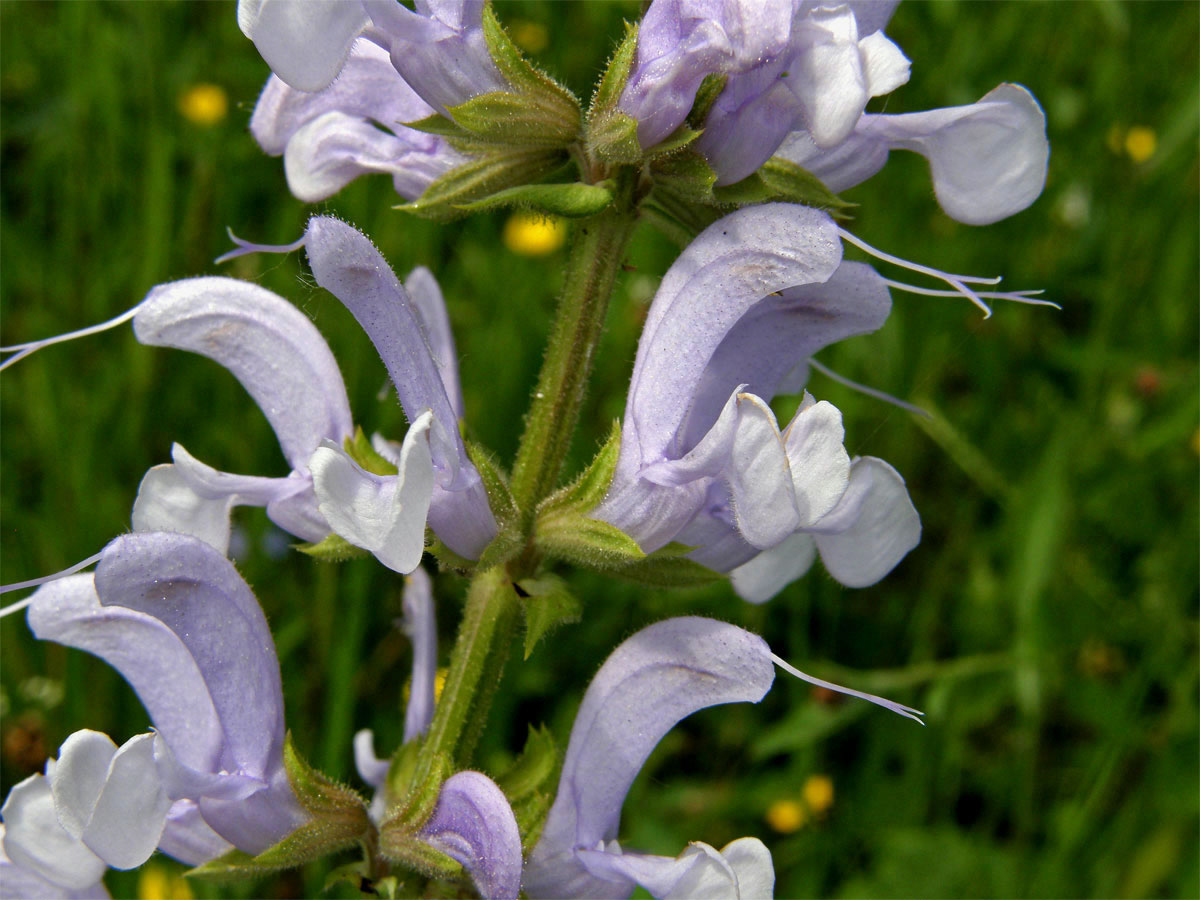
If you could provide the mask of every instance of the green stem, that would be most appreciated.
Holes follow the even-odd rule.
[[[486,670],[491,647],[497,631],[511,631],[508,621],[516,616],[516,594],[502,566],[475,575],[469,587],[463,617],[451,658],[449,669],[421,755],[426,762],[431,761],[438,752],[453,760],[457,759],[457,751],[467,717],[472,708],[482,676]],[[427,766],[418,766],[419,770],[425,771]],[[487,712],[476,710],[476,715]]]
[[[475,749],[487,723],[489,711],[499,686],[517,632],[518,606],[517,602],[509,602],[494,628],[492,644],[484,664],[475,698],[458,745],[456,759],[463,765],[471,765]]]
[[[611,208],[576,225],[557,315],[514,464],[511,486],[517,505],[522,511],[526,531],[531,525],[537,503],[554,489],[573,435],[591,371],[594,352],[602,332],[609,301],[626,246],[636,221],[636,213],[627,208],[626,198],[620,196]]]
[[[556,319],[515,462],[511,487],[523,517],[522,528],[528,536],[537,504],[555,487],[576,425],[615,280],[637,217],[626,189],[609,209],[580,223],[574,236]],[[537,558],[523,558],[510,563],[511,575],[501,565],[476,574],[472,579],[444,687],[420,756],[419,772],[427,772],[439,753],[459,764],[466,764],[480,732],[508,654],[517,617],[517,596],[510,579],[532,572]]]

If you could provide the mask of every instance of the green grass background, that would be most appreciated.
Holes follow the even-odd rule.
[[[957,272],[1003,275],[1013,288],[1042,287],[1063,311],[1003,306],[986,322],[966,302],[899,295],[886,328],[821,354],[831,368],[929,408],[927,423],[814,376],[812,389],[844,410],[849,451],[888,458],[905,476],[924,523],[923,543],[879,586],[847,591],[818,569],[762,608],[742,604],[725,585],[704,591],[661,592],[574,574],[586,617],[508,668],[477,763],[493,773],[519,748],[528,722],[546,721],[565,746],[575,705],[602,658],[636,627],[673,614],[717,615],[757,631],[794,664],[925,708],[927,729],[862,704],[821,705],[804,685],[781,676],[763,704],[705,710],[673,731],[652,757],[626,803],[622,836],[628,846],[675,855],[691,839],[720,844],[750,833],[772,848],[780,897],[1200,897],[1197,845],[1197,486],[1198,9],[1196,3],[905,3],[887,30],[913,61],[912,81],[872,108],[901,112],[971,102],[1005,79],[1027,85],[1045,106],[1052,149],[1048,187],[1032,209],[988,229],[958,225],[938,211],[922,159],[896,152],[883,173],[854,191],[856,234],[894,254]],[[313,286],[296,257],[252,257],[218,270],[210,261],[229,246],[223,228],[265,243],[294,240],[313,210],[287,196],[281,163],[260,154],[245,127],[268,69],[236,28],[232,4],[27,2],[0,2],[0,340],[11,344],[91,324],[128,308],[158,282],[217,271],[254,279],[298,303],[323,330],[341,363],[358,423],[398,438],[405,423],[370,344],[337,302]],[[128,327],[41,353],[0,376],[0,561],[4,583],[60,570],[124,531],[139,478],[179,441],[202,460],[235,473],[283,474],[285,465],[264,418],[230,375],[199,356],[138,346]],[[410,649],[390,624],[399,612],[399,581],[370,561],[330,567],[290,552],[259,510],[237,512],[249,548],[239,565],[270,617],[281,659],[289,724],[302,751],[329,773],[354,780],[349,738],[368,725],[385,752],[398,742]],[[377,176],[318,206],[365,229],[401,273],[428,264],[443,284],[458,339],[470,433],[510,462],[550,319],[564,253],[532,260],[503,249],[499,213],[434,227],[394,211],[389,180]],[[122,741],[148,725],[141,706],[122,680],[95,658],[32,640],[20,615],[1,623],[4,792],[77,728],[97,728]],[[571,467],[582,467],[622,408],[642,314],[675,250],[649,230],[640,232],[615,297]],[[633,4],[499,3],[501,20],[544,23],[551,44],[535,58],[586,97]],[[772,831],[763,814],[817,772],[832,777],[836,798],[825,818],[788,835]],[[252,886],[193,886],[199,896],[299,896],[320,890],[325,864]],[[232,100],[228,117],[208,129],[186,122],[175,108],[180,92],[200,81],[219,84]],[[455,632],[464,582],[437,578],[443,659]],[[1154,130],[1157,152],[1138,163],[1121,146],[1130,125]],[[137,874],[109,873],[115,896],[137,893]]]

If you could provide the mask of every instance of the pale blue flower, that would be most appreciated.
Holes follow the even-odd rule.
[[[156,732],[153,754],[166,794],[173,802],[158,846],[192,864],[206,861],[231,846],[256,854],[282,839],[308,819],[291,790],[283,764],[284,720],[279,667],[267,622],[252,593],[228,560],[204,541],[183,534],[147,533],[121,536],[106,547],[94,574],[70,576],[42,586],[32,597],[27,616],[34,636],[91,652],[117,669],[143,701]]]
[[[250,123],[251,132],[266,153],[283,157],[289,189],[305,203],[326,199],[361,174],[390,173],[396,192],[407,199],[417,199],[434,180],[468,160],[442,137],[404,127],[478,95],[507,88],[492,60],[482,34],[482,0],[418,0],[415,11],[394,0],[239,0],[238,23],[274,71],[261,94]]]
[[[735,626],[709,619],[685,616],[656,623],[632,635],[611,654],[588,687],[572,727],[556,797],[526,866],[523,888],[531,898],[625,898],[639,885],[658,898],[719,897],[752,900],[772,896],[774,875],[770,852],[756,838],[740,838],[720,850],[695,841],[676,858],[627,851],[617,842],[622,806],[634,779],[656,745],[678,721],[705,707],[734,702],[758,703],[772,686],[776,665],[807,681],[867,700],[920,722],[916,710],[806,676],[775,656],[761,638]]]
[[[222,259],[250,252],[285,252],[304,247],[316,284],[328,290],[349,309],[374,344],[396,388],[399,400],[418,435],[427,428],[427,445],[411,451],[422,456],[414,471],[427,472],[423,458],[427,452],[433,469],[432,492],[428,504],[428,524],[451,550],[474,560],[498,531],[479,473],[470,460],[458,428],[462,402],[453,343],[440,294],[429,273],[409,277],[416,285],[410,295],[370,240],[354,228],[332,217],[314,216],[301,240],[278,248],[239,241],[240,247]],[[343,537],[377,554],[402,530],[415,535],[415,515],[406,507],[402,489],[406,476],[377,476],[363,470],[333,441],[316,450],[310,460],[323,515]],[[377,442],[375,447],[397,464],[405,462],[404,449]],[[413,551],[411,566],[397,570],[410,572],[420,557]]]
[[[313,203],[331,196],[361,174],[383,173],[391,175],[396,192],[407,199],[416,199],[436,179],[468,159],[452,148],[444,138],[405,127],[403,123],[414,122],[431,115],[436,111],[412,90],[396,70],[386,50],[364,38],[357,40],[337,80],[316,94],[298,90],[274,75],[268,80],[251,117],[250,131],[264,151],[273,156],[282,155],[289,189],[300,200]]]
[[[889,287],[918,293],[963,295],[987,309],[985,297],[1031,302],[1027,292],[999,293],[974,289],[995,280],[952,275],[882,254],[840,228],[823,212],[794,204],[767,204],[739,210],[713,223],[686,248],[665,275],[647,313],[630,383],[619,457],[609,492],[593,514],[630,534],[647,553],[674,541],[693,547],[692,558],[719,571],[734,572],[734,585],[745,598],[761,602],[806,570],[818,551],[832,575],[847,586],[871,585],[891,570],[920,539],[920,522],[900,475],[885,462],[869,457],[851,460],[844,447],[841,415],[832,405],[805,395],[792,420],[781,429],[768,403],[778,393],[797,393],[805,388],[811,357],[833,342],[880,329],[892,309]],[[935,291],[884,279],[867,264],[843,261],[843,242],[851,243],[885,261],[945,280],[954,291]]]
[[[1044,114],[1032,95],[1020,85],[1002,84],[974,105],[899,115],[864,114],[866,101],[894,90],[909,79],[909,62],[882,31],[897,3],[886,0],[823,4],[808,0],[655,0],[641,22],[635,63],[620,108],[638,120],[639,142],[647,148],[663,140],[685,121],[705,76],[724,75],[726,84],[707,114],[695,145],[716,172],[718,185],[730,184],[750,175],[775,154],[813,172],[834,192],[860,183],[883,167],[890,149],[908,149],[928,157],[938,201],[949,216],[969,224],[988,224],[1027,208],[1044,187],[1049,153]]]
[[[703,133],[695,145],[716,171],[718,184],[734,183],[756,171],[775,151],[790,131],[804,130],[822,147],[838,143],[850,133],[869,99],[889,92],[908,80],[909,61],[881,31],[896,4],[891,2],[862,2],[824,5],[810,0],[655,0],[640,25],[636,60],[619,106],[639,122],[638,136],[643,148],[659,143],[684,122],[705,76],[725,76],[725,86],[706,116]]]
[[[280,79],[300,91],[319,92],[331,84],[341,71],[360,34],[389,52],[396,70],[418,95],[439,112],[479,94],[502,89],[506,86],[488,52],[482,30],[483,0],[417,0],[415,11],[394,0],[238,0],[238,26],[253,41],[266,62]]]

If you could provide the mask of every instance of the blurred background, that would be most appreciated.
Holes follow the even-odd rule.
[[[844,410],[849,451],[885,457],[905,476],[924,525],[923,543],[879,586],[845,590],[817,567],[766,606],[745,605],[726,586],[668,593],[572,572],[586,617],[508,668],[476,763],[495,773],[520,749],[528,723],[546,722],[564,746],[584,687],[609,650],[638,627],[673,614],[705,613],[749,627],[798,667],[926,709],[928,728],[780,677],[763,704],[705,710],[674,730],[653,755],[626,802],[621,839],[629,847],[675,855],[688,841],[760,836],[774,853],[778,897],[1200,897],[1197,737],[1198,461],[1198,5],[1190,3],[943,3],[902,4],[887,31],[913,61],[912,81],[871,108],[899,113],[972,102],[1004,80],[1030,87],[1046,110],[1052,153],[1047,189],[1030,210],[986,229],[956,224],[938,210],[923,159],[897,151],[883,172],[845,197],[859,204],[851,228],[875,247],[952,272],[1003,276],[1009,288],[1043,288],[1063,311],[1001,304],[986,322],[966,301],[900,295],[883,331],[829,348],[820,359],[838,372],[924,406],[923,420],[814,375],[809,389]],[[236,27],[232,3],[16,3],[0,2],[0,341],[11,344],[94,324],[130,307],[158,282],[216,272],[253,279],[291,299],[321,327],[342,367],[358,423],[398,439],[406,426],[379,359],[346,310],[310,282],[298,255],[249,257],[219,269],[210,261],[230,246],[224,229],[267,244],[295,240],[314,211],[335,213],[369,233],[400,274],[424,263],[440,278],[458,341],[470,434],[511,463],[565,259],[562,230],[511,223],[501,212],[438,227],[400,213],[386,176],[362,180],[314,210],[287,195],[281,162],[262,155],[245,128],[268,69]],[[129,327],[40,352],[0,377],[0,578],[7,583],[61,570],[125,530],[139,478],[179,440],[197,457],[228,472],[282,475],[287,468],[265,419],[230,374],[202,357],[137,345]],[[289,723],[301,751],[326,772],[357,784],[349,744],[355,729],[371,726],[382,753],[398,743],[410,648],[390,623],[399,613],[400,581],[370,560],[329,566],[298,555],[258,509],[237,511],[239,566],[268,612],[281,658]],[[144,710],[124,682],[96,658],[32,640],[21,615],[0,623],[3,791],[37,769],[72,730],[95,727],[122,741],[147,726]],[[675,247],[643,228],[618,286],[571,468],[582,468],[622,410],[641,320]],[[635,3],[497,3],[499,15],[534,59],[586,98]],[[114,896],[314,896],[330,862],[251,885],[184,884],[179,864],[158,856],[139,872],[108,874]],[[464,580],[448,574],[436,578],[444,661],[457,626]]]

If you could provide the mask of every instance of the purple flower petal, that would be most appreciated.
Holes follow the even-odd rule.
[[[319,91],[331,82],[344,63],[357,36],[369,22],[361,3],[350,0],[238,0],[238,24],[244,34],[252,40],[263,58],[278,76],[298,90]]]
[[[410,300],[423,324],[429,347],[452,407],[459,418],[463,418],[463,403],[458,371],[458,355],[443,294],[432,272],[424,266],[418,266],[411,271],[404,284]]]
[[[520,889],[522,864],[521,840],[514,814],[503,792],[486,775],[473,771],[461,771],[452,776],[443,783],[433,814],[420,833],[421,840],[461,863],[484,900],[515,900]]]
[[[645,628],[619,646],[600,669],[587,690],[571,733],[556,798],[527,866],[524,887],[530,897],[627,896],[629,886],[595,878],[577,857],[576,850],[604,849],[603,844],[616,838],[621,807],[633,780],[656,744],[681,719],[707,706],[733,702],[759,702],[775,678],[769,649],[761,638],[732,625],[697,617],[669,619]]]
[[[397,127],[395,134],[385,131],[368,121],[332,111],[315,118],[296,131],[288,141],[284,155],[285,172],[290,190],[299,200],[312,203],[328,198],[362,174],[391,174],[396,192],[406,199],[416,199],[439,177],[466,161],[466,157],[453,149],[444,140],[409,129]]]
[[[195,661],[178,636],[167,625],[150,615],[115,605],[101,606],[94,584],[93,574],[66,577],[44,585],[33,595],[26,618],[35,637],[84,650],[104,659],[128,681],[146,708],[158,731],[170,744],[180,762],[199,771],[216,771],[223,734],[211,697]]]
[[[433,716],[436,700],[437,648],[436,618],[430,578],[423,568],[419,567],[411,572],[406,580],[402,601],[403,629],[413,645],[413,658],[410,697],[406,708],[403,741],[407,743],[428,730]]]
[[[192,535],[211,545],[223,555],[227,555],[230,537],[230,513],[234,500],[233,495],[214,499],[199,495],[175,465],[164,464],[150,468],[140,483],[131,518],[133,530],[139,532],[165,531]]]
[[[392,65],[387,51],[368,40],[359,38],[339,76],[328,87],[315,93],[296,90],[274,75],[269,79],[260,96],[250,121],[251,133],[265,152],[273,156],[282,155],[293,135],[305,125],[329,112],[336,112],[359,120],[372,121],[390,130],[404,123],[416,121],[432,114],[433,110],[403,80]],[[430,147],[439,139],[429,135]]]
[[[742,838],[727,845],[719,851],[704,842],[693,842],[676,858],[635,853],[582,850],[577,855],[591,874],[607,881],[634,883],[643,887],[656,898],[687,900],[698,898],[737,898],[743,900],[773,897],[774,873],[770,852],[757,838]]]
[[[188,865],[195,866],[216,858],[234,848],[230,843],[221,837],[204,821],[194,800],[184,799],[174,801],[168,811],[166,824],[158,846],[161,851]]]
[[[804,135],[792,135],[779,154],[814,173],[832,190],[840,191],[866,180],[884,166],[890,149],[907,149],[921,154],[929,160],[937,200],[949,216],[968,224],[991,224],[1026,208],[1040,195],[1045,183],[1049,153],[1044,114],[1032,95],[1020,85],[1002,84],[974,104],[900,115],[864,115],[845,143],[822,151]]]
[[[772,598],[782,589],[808,571],[816,557],[816,546],[812,535],[798,531],[774,547],[761,552],[730,570],[731,582],[738,595],[749,602],[762,603]]]
[[[618,472],[634,470],[691,449],[680,445],[679,432],[691,408],[708,365],[727,335],[747,312],[777,290],[828,281],[841,262],[842,249],[835,225],[823,212],[792,204],[768,204],[736,211],[710,226],[692,242],[666,273],[648,313],[631,380]],[[725,389],[713,411],[723,405],[730,392]],[[693,428],[701,434],[711,423],[696,423]]]
[[[484,38],[482,27],[483,0],[417,0],[414,11],[392,0],[364,0],[364,4],[380,34],[389,43],[393,65],[408,84],[428,103],[441,113],[482,93],[505,90],[508,86],[493,63]]]
[[[145,862],[157,847],[170,803],[164,790],[153,756],[154,734],[145,734],[134,737],[112,753],[104,774],[102,789],[91,806],[81,836],[84,843],[110,866],[120,869],[135,868]],[[66,766],[69,738],[60,751],[60,756],[51,785],[61,821],[63,817],[59,801],[60,785],[69,778],[70,773]]]
[[[131,534],[117,539],[107,546],[95,573],[96,590],[103,606],[130,609],[155,617],[174,632],[195,661],[221,723],[224,740],[219,767],[262,776],[280,756],[284,735],[281,682],[273,641],[260,606],[230,562],[202,541],[176,534]]]
[[[430,442],[436,477],[428,524],[453,551],[475,559],[497,531],[478,472],[468,458],[457,425],[457,413],[431,346],[424,321],[381,254],[365,236],[346,224],[328,217],[313,217],[304,238],[310,265],[318,284],[330,291],[350,310],[375,345],[395,385],[401,403],[411,422],[427,408],[434,414]]]
[[[303,468],[314,449],[325,439],[340,441],[351,434],[352,420],[340,371],[324,340],[308,317],[282,298],[254,284],[221,277],[202,277],[164,284],[152,289],[134,317],[134,331],[140,343],[173,347],[206,355],[228,369],[244,386],[268,418],[293,469]]]
[[[68,900],[106,900],[110,897],[102,881],[98,880],[81,890],[72,890],[48,880],[37,872],[17,864],[7,856],[4,849],[6,826],[0,821],[0,899],[5,900]]]

